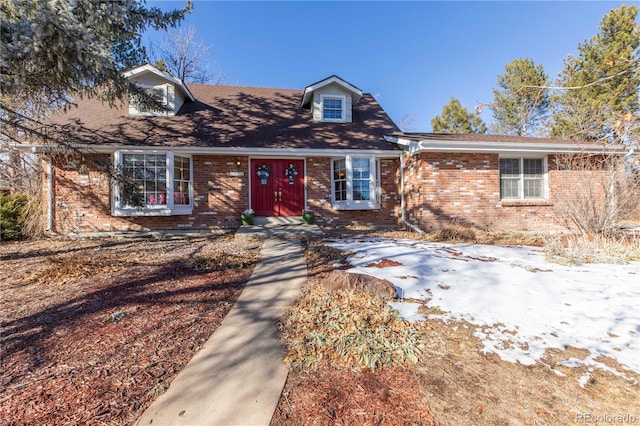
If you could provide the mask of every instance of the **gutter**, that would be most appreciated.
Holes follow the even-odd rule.
[[[53,170],[52,159],[49,157],[47,161],[47,172],[46,170],[48,194],[47,199],[47,225],[46,232],[53,232],[54,224],[54,217],[53,192],[54,188],[53,181]]]
[[[439,140],[415,140],[394,136],[385,136],[385,140],[391,143],[394,143],[408,151],[411,154],[426,152],[445,152],[482,153],[518,153],[523,154],[527,153],[550,154],[568,153],[569,154],[624,154],[628,152],[628,148],[623,146],[609,146],[567,143],[540,143],[524,142],[466,141],[460,140],[456,141],[452,140],[443,141]]]
[[[148,153],[161,153],[169,151],[179,153],[198,155],[202,154],[215,155],[265,157],[310,157],[314,156],[329,157],[341,157],[348,154],[355,155],[361,154],[366,155],[374,155],[378,158],[399,158],[402,154],[402,150],[360,149],[335,149],[291,148],[264,148],[256,147],[252,148],[234,147],[189,147],[121,145],[117,146],[77,144],[72,147],[84,152],[98,154],[105,153],[109,154],[116,151]],[[34,153],[46,153],[51,151],[52,147],[47,145],[38,145],[16,144],[17,148],[24,151],[29,150]]]

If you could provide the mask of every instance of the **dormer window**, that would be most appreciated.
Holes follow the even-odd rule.
[[[166,107],[168,104],[168,99],[167,86],[162,86],[158,87],[152,87],[144,88],[144,91],[154,99],[160,105]],[[134,106],[135,110],[138,114],[149,115],[166,115],[168,111],[160,110],[155,110],[150,106],[146,106],[138,102],[134,102]]]
[[[306,87],[304,93],[301,106],[310,109],[313,121],[320,122],[330,122],[349,123],[353,121],[353,109],[362,96],[362,90],[354,86],[337,76],[334,75],[330,77]]]
[[[182,81],[170,74],[160,70],[148,64],[123,72],[124,76],[141,89],[145,91],[159,102],[158,103],[165,108],[155,111],[152,105],[141,105],[132,98],[129,102],[129,114],[133,115],[156,116],[172,116],[178,113],[178,112],[185,102],[194,102],[195,99],[187,87]]]
[[[344,105],[343,98],[334,97],[330,97],[322,96],[323,110],[323,121],[344,121]]]

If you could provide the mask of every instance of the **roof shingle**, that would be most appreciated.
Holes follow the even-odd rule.
[[[192,84],[188,86],[196,99],[195,103],[185,103],[176,116],[130,116],[126,104],[115,110],[94,100],[78,101],[78,107],[54,117],[54,122],[60,125],[66,138],[78,144],[119,146],[225,148],[290,148],[390,150],[398,149],[395,145],[384,141],[384,135],[397,134],[399,130],[371,94],[364,94],[354,109],[352,123],[313,122],[310,111],[299,106],[304,91],[298,90]]]

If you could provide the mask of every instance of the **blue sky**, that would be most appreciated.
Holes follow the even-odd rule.
[[[194,11],[181,25],[195,25],[197,39],[203,39],[214,47],[210,68],[221,67],[229,83],[239,85],[299,89],[333,74],[338,75],[365,91],[373,94],[397,124],[406,113],[414,116],[414,131],[431,131],[430,121],[453,96],[469,109],[492,100],[492,90],[506,63],[517,58],[530,58],[543,65],[550,77],[556,78],[567,55],[577,53],[577,45],[597,33],[600,20],[609,11],[620,6],[624,2],[555,2],[551,1],[529,2],[365,2],[361,1],[345,2],[227,2],[194,0]],[[182,7],[185,2],[149,1],[148,5],[165,9]],[[490,111],[484,110],[483,119],[491,121]],[[157,39],[159,34],[147,33],[147,40]]]

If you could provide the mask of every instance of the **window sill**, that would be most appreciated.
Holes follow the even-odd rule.
[[[134,208],[114,208],[112,212],[112,216],[119,217],[133,217],[156,216],[164,216],[187,215],[192,213],[193,208],[190,206],[180,206],[182,207],[166,208],[142,208],[138,209]]]
[[[333,203],[332,208],[339,211],[346,210],[344,211],[353,210],[379,210],[381,207],[379,203]]]
[[[501,200],[501,207],[525,207],[529,206],[533,207],[544,206],[550,206],[554,205],[548,200],[544,199],[515,199],[511,200],[509,199]]]

